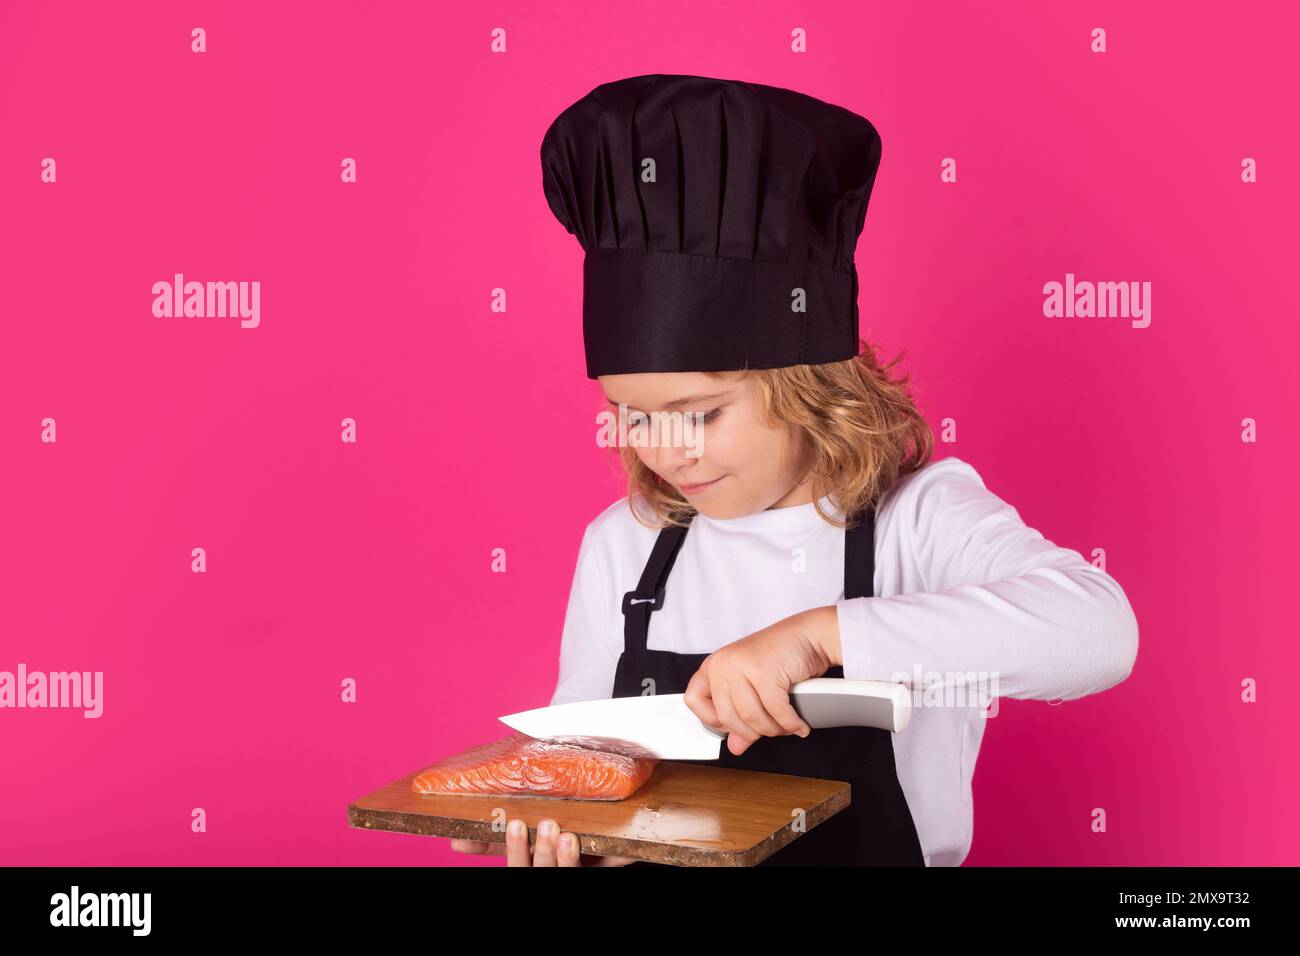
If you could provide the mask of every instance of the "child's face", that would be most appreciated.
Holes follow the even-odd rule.
[[[675,486],[698,512],[712,518],[727,520],[776,506],[783,507],[813,500],[804,473],[802,435],[792,426],[771,427],[762,420],[762,394],[754,377],[742,371],[721,379],[694,372],[609,374],[598,378],[615,415],[621,402],[627,406],[628,414],[660,412],[704,413],[706,417],[693,443],[703,451],[696,457],[689,445],[632,448],[644,464],[663,479]],[[645,424],[646,443],[654,430]]]

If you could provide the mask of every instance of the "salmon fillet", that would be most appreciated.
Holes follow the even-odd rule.
[[[658,762],[656,758],[636,758],[572,745],[546,742],[516,733],[444,759],[413,777],[412,790],[422,794],[488,795],[524,796],[612,801],[625,799],[637,791],[649,778]]]

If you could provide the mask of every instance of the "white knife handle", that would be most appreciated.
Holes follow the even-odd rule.
[[[848,726],[876,727],[898,734],[907,726],[911,715],[911,691],[903,685],[889,682],[838,678],[817,678],[795,683],[790,690],[791,702],[804,721],[813,729]]]

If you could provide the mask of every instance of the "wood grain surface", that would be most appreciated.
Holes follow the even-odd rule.
[[[410,789],[416,771],[348,805],[349,826],[367,829],[504,843],[504,821],[519,818],[528,823],[530,844],[535,843],[537,822],[548,817],[557,821],[561,831],[578,835],[582,853],[617,856],[681,866],[753,866],[803,834],[793,827],[801,815],[803,832],[807,832],[850,804],[850,785],[844,782],[663,760],[643,787],[624,801],[591,801],[537,797],[437,795],[419,794]]]

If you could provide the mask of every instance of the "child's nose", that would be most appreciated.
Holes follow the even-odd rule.
[[[688,471],[693,464],[698,463],[699,458],[688,454],[689,448],[684,444],[674,444],[670,441],[653,449],[656,456],[655,470],[674,481],[687,480],[678,475],[678,471]]]

